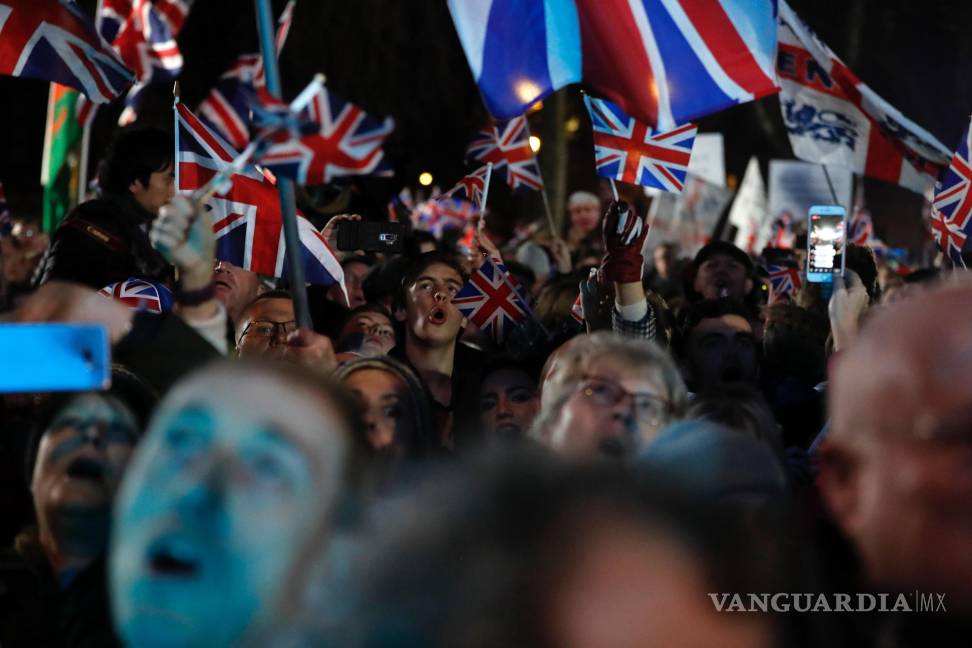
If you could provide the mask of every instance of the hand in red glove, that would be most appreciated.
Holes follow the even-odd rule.
[[[648,224],[631,209],[625,201],[614,201],[609,206],[603,222],[603,237],[606,250],[601,266],[605,279],[619,283],[627,283],[640,282],[642,278],[643,260],[642,249],[649,230]]]

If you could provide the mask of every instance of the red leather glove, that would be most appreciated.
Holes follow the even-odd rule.
[[[642,248],[649,231],[647,223],[640,217],[623,200],[610,203],[603,222],[603,235],[606,251],[601,267],[605,278],[609,281],[620,283],[640,282],[642,278],[643,261]]]

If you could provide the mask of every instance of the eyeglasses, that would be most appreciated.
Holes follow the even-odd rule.
[[[245,327],[240,336],[240,342],[246,335],[251,334],[258,337],[274,339],[277,335],[279,330],[285,336],[297,329],[297,322],[293,320],[283,322],[279,322],[267,320],[256,320],[251,322]]]
[[[658,425],[667,419],[670,409],[670,404],[668,400],[652,393],[631,393],[614,381],[606,378],[595,376],[589,376],[582,379],[577,391],[592,399],[595,404],[602,407],[613,407],[626,399],[630,399],[639,421],[653,425]]]

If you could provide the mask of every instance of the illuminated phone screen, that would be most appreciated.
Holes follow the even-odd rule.
[[[816,273],[839,273],[842,268],[842,259],[844,252],[844,219],[842,215],[836,214],[810,214],[809,257],[809,272]]]

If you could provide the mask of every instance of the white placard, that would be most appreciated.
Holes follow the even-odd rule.
[[[853,175],[849,169],[829,166],[825,175],[823,166],[800,161],[784,160],[771,160],[769,167],[769,206],[768,217],[761,226],[756,248],[757,252],[772,239],[774,230],[779,230],[781,225],[792,232],[795,224],[800,224],[795,231],[805,231],[805,223],[810,206],[841,204],[850,215],[852,205]]]
[[[725,187],[726,181],[724,146],[724,139],[722,133],[701,133],[696,135],[691,154],[688,170],[690,174],[699,177],[712,184],[721,187]]]

